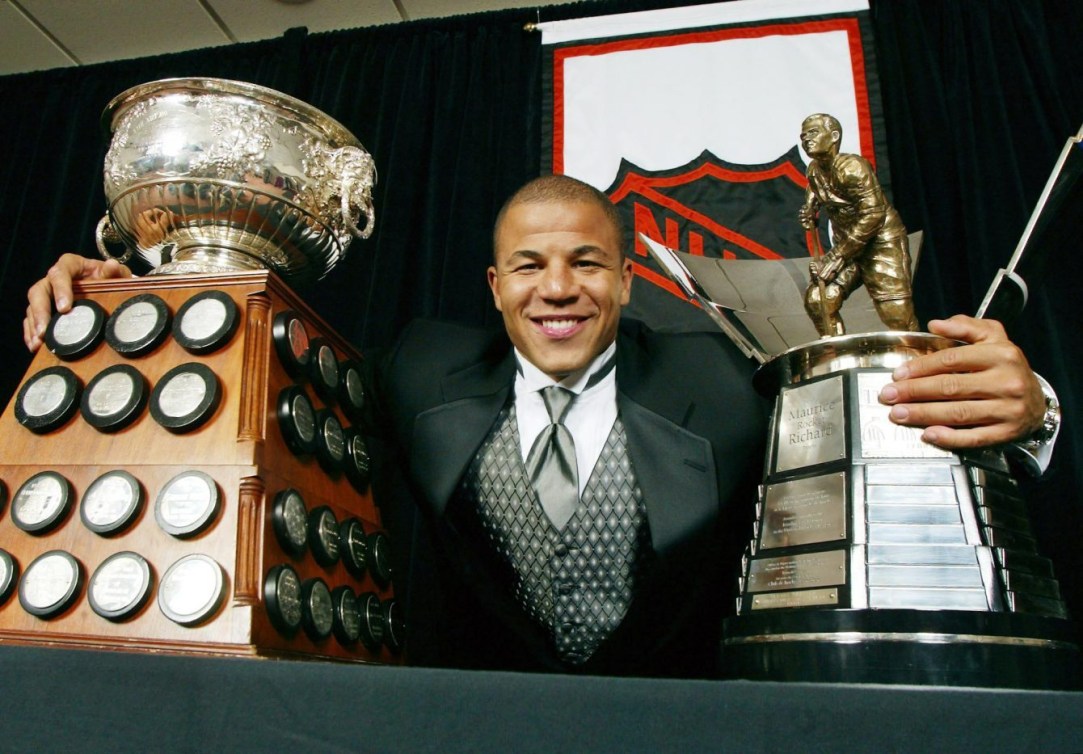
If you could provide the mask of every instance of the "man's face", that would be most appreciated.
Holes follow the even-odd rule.
[[[839,138],[839,134],[828,129],[825,123],[820,118],[812,118],[803,122],[800,137],[801,143],[806,154],[813,158],[829,154]]]
[[[513,344],[529,361],[556,380],[586,366],[615,339],[621,307],[629,302],[632,273],[631,261],[621,257],[618,234],[601,208],[587,202],[553,202],[516,204],[509,209],[496,233],[495,265],[487,270],[496,308],[502,313],[506,329]]]

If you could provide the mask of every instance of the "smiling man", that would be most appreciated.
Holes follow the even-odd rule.
[[[632,268],[622,249],[623,227],[606,195],[567,176],[545,176],[524,186],[503,206],[494,228],[494,261],[487,278],[506,332],[486,334],[447,324],[415,322],[388,363],[382,386],[394,436],[405,450],[408,481],[431,526],[441,556],[430,574],[412,578],[413,657],[424,662],[487,667],[662,675],[710,675],[715,671],[722,615],[730,611],[739,554],[751,531],[750,518],[762,465],[766,410],[751,388],[751,365],[722,334],[659,334],[619,316],[630,295]],[[996,324],[960,318],[932,325],[943,334],[971,342],[950,356],[913,360],[883,397],[900,423],[932,425],[928,438],[962,447],[1014,439],[1039,427],[1043,404],[1040,389],[1021,354]],[[557,473],[548,473],[546,459],[555,456]]]
[[[712,676],[716,670],[722,616],[731,611],[739,554],[749,535],[766,434],[766,409],[751,388],[752,365],[721,333],[660,334],[619,316],[629,299],[632,269],[622,250],[622,221],[604,193],[571,178],[546,175],[527,184],[509,199],[497,218],[489,286],[505,327],[498,333],[425,320],[410,324],[375,374],[376,429],[384,435],[386,452],[377,452],[374,485],[384,519],[399,545],[411,547],[410,570],[396,575],[396,593],[407,611],[409,656],[414,664],[645,675]],[[926,426],[926,440],[958,449],[1024,438],[1042,426],[1044,403],[1040,387],[1021,352],[997,324],[958,317],[929,325],[934,332],[971,343],[905,364],[881,396],[898,423]],[[65,254],[29,292],[24,334],[29,348],[39,347],[54,304],[64,312],[72,305],[72,279],[128,275],[126,268]],[[424,525],[416,526],[413,510],[423,513]]]
[[[621,225],[614,206],[592,195],[593,202],[582,198],[586,191],[572,192],[566,180],[530,183],[499,213],[494,232],[494,264],[487,272],[496,308],[502,312],[506,331],[521,357],[557,381],[583,368],[615,340],[621,307],[629,302],[632,276],[632,264],[622,253]],[[554,202],[562,206],[561,212],[553,212]]]
[[[604,194],[571,178],[550,175],[527,184],[501,210],[494,231],[494,261],[487,278],[506,332],[487,333],[430,321],[412,324],[389,360],[381,386],[395,436],[406,449],[409,482],[431,525],[440,552],[453,568],[435,567],[433,577],[414,576],[414,589],[439,584],[430,594],[412,596],[415,659],[448,664],[611,673],[703,675],[713,672],[725,594],[732,589],[736,564],[722,560],[749,531],[745,523],[724,523],[730,500],[751,501],[765,438],[765,411],[750,387],[751,366],[721,334],[658,335],[619,316],[630,295],[632,268],[622,249],[623,229],[617,212]],[[547,479],[547,447],[560,457],[558,482]],[[549,406],[553,391],[563,395],[559,416]]]

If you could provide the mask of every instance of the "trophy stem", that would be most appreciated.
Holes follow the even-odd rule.
[[[225,273],[269,269],[269,264],[243,249],[226,241],[211,239],[192,239],[177,244],[171,254],[169,260],[154,269],[150,274],[156,275],[165,274]]]

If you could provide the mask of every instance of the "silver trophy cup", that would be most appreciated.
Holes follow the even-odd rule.
[[[155,268],[153,273],[218,273],[270,268],[292,283],[306,282],[323,277],[343,258],[352,239],[369,237],[375,224],[371,192],[377,176],[372,158],[346,128],[316,108],[274,90],[242,82],[203,78],[185,78],[150,82],[125,91],[113,99],[103,112],[103,126],[113,135],[104,163],[104,183],[109,212],[98,225],[97,242],[102,255],[110,258],[109,242],[121,241],[128,250],[116,257],[124,262],[137,252]]]

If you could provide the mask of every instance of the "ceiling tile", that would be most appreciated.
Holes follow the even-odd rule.
[[[21,5],[84,64],[120,59],[154,55],[225,44],[230,41],[196,0],[96,0],[89,2],[66,0],[20,0]]]
[[[0,75],[66,66],[73,64],[55,45],[7,2],[0,2]]]
[[[534,7],[555,4],[551,1],[530,3],[523,0],[400,0],[410,19],[433,18],[515,8],[524,8],[524,14],[528,17],[534,17]],[[557,0],[557,2],[564,2],[567,0]]]
[[[0,0],[0,75],[71,65],[70,59],[15,8],[19,5],[83,64],[157,55],[230,43],[229,35],[242,42],[278,37],[291,27],[306,26],[312,33],[402,22],[399,6],[403,7],[409,20],[436,18],[524,6],[523,0],[205,0],[229,32],[222,30],[198,0]],[[523,10],[525,18],[533,15],[535,7],[563,3],[567,0],[536,0]]]
[[[240,42],[278,37],[287,29],[304,25],[311,33],[399,22],[403,20],[392,0],[309,0],[305,2],[285,2],[281,0],[208,0],[211,6]]]

